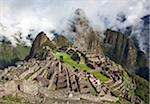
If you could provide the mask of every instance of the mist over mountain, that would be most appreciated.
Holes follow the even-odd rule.
[[[149,41],[149,30],[150,22],[149,24],[150,19],[150,15],[147,15],[141,18],[143,20],[136,25],[138,26],[133,26],[133,27],[135,31],[132,31],[131,36],[131,37],[135,37],[139,44],[140,49],[143,51],[147,54],[148,57],[149,55],[149,49],[150,51],[149,44],[150,46]]]
[[[100,103],[111,104],[149,104],[149,78],[150,72],[149,59],[149,39],[150,1],[148,0],[27,0],[23,1],[17,0],[0,0],[0,102],[6,104],[10,103],[27,104],[29,103],[34,104],[51,104],[55,103],[80,104],[96,104]]]

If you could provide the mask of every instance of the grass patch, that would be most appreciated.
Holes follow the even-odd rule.
[[[75,61],[71,59],[71,56],[66,53],[62,52],[57,52],[53,54],[55,55],[54,56],[58,59],[60,59],[60,56],[63,56],[63,59],[64,63],[68,64],[70,66],[83,70],[90,70],[90,68],[84,64],[79,64]]]
[[[0,103],[5,104],[31,104],[27,101],[25,101],[21,99],[16,96],[8,95],[9,96],[4,96],[0,98]]]
[[[127,72],[123,71],[123,80],[125,85],[128,85],[129,84],[129,80],[130,80]]]
[[[101,81],[104,82],[109,80],[109,78],[98,72],[94,71],[93,70],[92,74]]]

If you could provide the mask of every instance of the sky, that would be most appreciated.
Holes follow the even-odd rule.
[[[13,45],[17,44],[13,37],[17,37],[16,33],[21,32],[22,34],[22,40],[28,44],[26,45],[30,45],[30,42],[25,38],[28,34],[33,32],[34,36],[35,37],[38,32],[43,31],[47,33],[50,38],[54,37],[52,36],[54,35],[48,33],[52,30],[60,31],[64,29],[67,25],[68,21],[72,18],[74,11],[78,8],[79,8],[83,9],[87,17],[90,21],[93,26],[94,27],[98,27],[102,29],[103,30],[110,27],[118,28],[122,28],[131,25],[136,25],[137,22],[140,21],[140,18],[146,15],[150,12],[150,0],[0,0],[0,36],[4,36],[8,38],[13,44]],[[117,19],[120,14],[125,16],[126,17],[126,21],[122,23]],[[34,29],[36,31],[31,31]]]

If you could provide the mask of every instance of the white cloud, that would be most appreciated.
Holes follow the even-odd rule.
[[[143,16],[147,14],[148,14],[149,10],[148,11],[150,1],[148,0],[0,0],[0,23],[4,25],[7,29],[3,30],[4,29],[0,29],[0,36],[4,35],[9,38],[13,43],[14,41],[12,37],[16,32],[21,31],[23,34],[23,40],[26,41],[26,37],[29,33],[29,29],[36,29],[35,34],[39,33],[38,32],[43,30],[48,33],[50,29],[55,29],[59,31],[63,29],[65,27],[67,20],[69,20],[73,13],[75,9],[80,8],[84,10],[87,15],[87,17],[91,20],[93,24],[97,26],[98,25],[102,27],[100,28],[106,28],[104,25],[104,18],[107,17],[109,25],[107,26],[112,26],[123,27],[132,24],[137,20]],[[117,15],[121,12],[124,13],[128,20],[124,23],[120,24],[116,19]],[[50,38],[53,35],[49,35]]]

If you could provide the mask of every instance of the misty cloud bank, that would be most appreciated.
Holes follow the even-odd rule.
[[[88,19],[90,20],[94,27],[97,27],[103,30],[107,28],[117,29],[121,29],[131,25],[138,25],[141,20],[140,18],[146,15],[150,12],[150,1],[148,0],[0,0],[0,37],[4,36],[8,38],[15,46],[16,42],[14,38],[14,37],[19,38],[19,34],[21,33],[21,40],[27,43],[27,45],[30,45],[30,41],[25,38],[29,35],[27,34],[36,34],[41,31],[45,31],[48,35],[50,38],[54,36],[50,33],[51,30],[55,30],[59,32],[60,32],[64,29],[65,29],[68,22],[72,17],[74,12],[77,8],[79,8],[83,9],[86,14]],[[35,35],[32,37],[34,38],[36,36]]]

